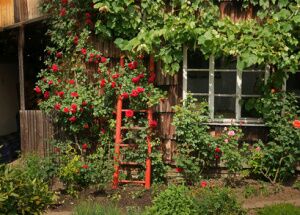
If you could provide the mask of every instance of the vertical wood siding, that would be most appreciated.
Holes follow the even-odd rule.
[[[0,0],[0,27],[2,27],[10,25],[14,23],[14,7],[13,0]]]
[[[42,111],[36,110],[27,110],[25,111],[20,111],[20,119],[21,141],[21,150],[23,155],[35,153],[39,155],[44,156],[48,154],[48,152],[52,150],[52,148],[48,140],[51,140],[54,134],[54,127],[51,122],[51,121]]]

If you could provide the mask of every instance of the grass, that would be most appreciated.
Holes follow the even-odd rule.
[[[74,208],[73,213],[73,215],[121,215],[121,211],[117,206],[113,205],[107,205],[103,206],[99,204],[89,201],[85,201],[87,202],[82,202]]]
[[[263,208],[258,211],[257,215],[300,215],[300,208],[295,206],[291,204],[277,204],[275,205],[267,206]]]

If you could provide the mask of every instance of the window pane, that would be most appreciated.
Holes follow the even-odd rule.
[[[209,84],[208,77],[209,79],[209,74],[208,72],[190,71],[188,72],[187,83],[187,87],[189,92],[196,93],[208,93],[208,88]]]
[[[242,94],[245,95],[257,95],[261,94],[260,89],[263,82],[264,74],[265,73],[259,72],[243,72],[242,75]]]
[[[241,103],[240,101],[241,107],[241,117],[244,118],[260,118],[259,114],[254,108],[254,106],[257,100],[257,98],[242,98]]]
[[[287,81],[287,88],[286,88],[288,92],[294,92],[296,95],[300,96],[300,72],[298,72],[294,74],[289,74],[289,77]]]
[[[215,62],[215,68],[218,69],[236,69],[236,66],[237,62],[236,57],[231,56],[229,57],[221,57],[216,59]]]
[[[203,55],[202,55],[200,51],[194,50],[196,51],[189,51],[188,49],[188,65],[187,65],[190,70],[191,68],[198,69],[208,69],[209,67],[209,59],[205,59]]]
[[[235,94],[236,90],[236,72],[215,72],[215,94]]]
[[[235,118],[235,98],[233,97],[215,97],[215,108],[214,106],[215,112],[215,118]]]

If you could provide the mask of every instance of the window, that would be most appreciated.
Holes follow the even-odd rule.
[[[298,106],[300,106],[300,71],[297,71],[297,72],[293,74],[289,74],[289,76],[287,78],[283,87],[283,90],[287,90],[285,91],[289,92],[295,93],[296,96],[298,101]]]
[[[243,123],[249,125],[262,125],[262,120],[258,118],[256,114],[252,112],[247,112],[245,105],[247,100],[259,97],[261,96],[259,92],[260,86],[264,80],[266,80],[269,74],[268,70],[263,67],[254,67],[241,71],[237,71],[236,67],[237,59],[233,57],[226,57],[216,58],[213,56],[206,60],[199,52],[189,52],[187,48],[184,49],[183,72],[183,99],[186,95],[189,91],[192,95],[200,100],[208,100],[211,124],[238,124]]]

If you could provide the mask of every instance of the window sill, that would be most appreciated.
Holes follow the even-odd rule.
[[[214,125],[229,126],[242,126],[263,127],[267,126],[263,123],[265,122],[261,119],[253,118],[243,118],[239,120],[233,119],[215,119],[211,120],[207,123],[204,124],[210,125]]]

